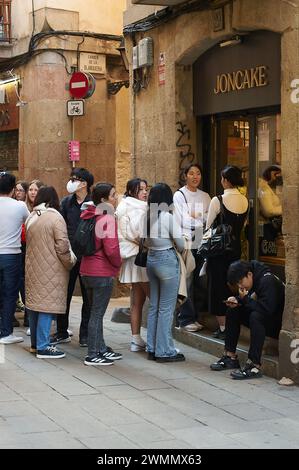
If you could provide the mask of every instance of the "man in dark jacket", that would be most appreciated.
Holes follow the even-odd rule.
[[[239,369],[231,373],[232,378],[241,380],[251,378],[258,378],[262,376],[260,369],[263,344],[266,336],[277,338],[281,327],[282,316],[284,307],[285,291],[284,285],[281,280],[271,273],[269,269],[264,264],[257,261],[246,262],[244,261],[238,261],[231,264],[229,268],[227,278],[229,285],[238,288],[239,294],[235,297],[229,297],[225,302],[228,307],[226,315],[226,334],[224,355],[216,362],[210,365],[212,370],[216,371],[230,369]],[[248,354],[248,358],[245,367],[241,368],[236,354],[236,349],[240,333],[240,328],[241,324],[249,327],[250,331],[250,346]]]
[[[74,237],[80,221],[81,210],[82,204],[91,201],[90,193],[90,189],[94,181],[93,175],[87,170],[83,168],[74,168],[71,173],[70,178],[67,184],[67,191],[71,194],[62,199],[61,204],[61,213],[66,221],[69,239],[73,250],[78,258],[76,265],[71,269],[68,287],[67,304],[66,314],[57,316],[57,331],[51,339],[51,344],[66,343],[71,341],[68,331],[70,306],[77,278],[79,278],[83,302],[81,313],[81,321],[79,335],[79,342],[82,347],[87,346],[88,327],[88,323],[90,315],[90,310],[86,290],[79,275],[81,259],[79,258],[74,245]]]

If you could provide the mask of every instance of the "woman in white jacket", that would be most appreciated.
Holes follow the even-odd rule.
[[[130,312],[132,337],[130,347],[131,351],[135,352],[145,350],[146,344],[140,335],[141,322],[142,318],[142,310],[146,297],[149,297],[149,285],[145,267],[141,267],[134,264],[135,259],[139,249],[139,241],[142,236],[144,218],[147,211],[147,182],[139,178],[135,178],[128,181],[125,195],[117,208],[116,215],[118,219],[118,232],[121,256],[123,260],[119,279],[121,283],[131,283],[132,287]]]

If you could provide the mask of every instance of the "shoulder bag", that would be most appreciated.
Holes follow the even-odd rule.
[[[145,245],[145,238],[141,238],[139,242],[139,250],[137,254],[135,259],[134,264],[141,267],[146,267],[147,263],[147,256],[148,250],[146,246]]]
[[[233,251],[232,244],[233,237],[232,233],[232,229],[231,225],[224,223],[224,208],[223,203],[222,196],[217,196],[220,204],[220,212],[211,227],[207,230],[205,232],[203,236],[201,245],[198,250],[198,254],[202,256],[205,259],[209,258],[223,255],[229,253]]]

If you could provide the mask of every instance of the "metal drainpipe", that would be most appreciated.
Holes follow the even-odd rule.
[[[133,68],[132,67],[130,71],[130,75],[131,103],[132,114],[131,119],[131,147],[132,151],[131,156],[132,154],[131,163],[131,176],[134,177],[136,176],[136,94],[134,91],[134,80],[135,74]],[[131,47],[132,49],[135,44],[135,36],[133,33],[131,36]]]

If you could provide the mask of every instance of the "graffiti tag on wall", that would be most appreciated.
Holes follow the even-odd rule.
[[[180,149],[179,158],[180,159],[179,166],[179,183],[181,186],[185,183],[184,172],[184,168],[191,163],[193,163],[195,159],[195,155],[192,151],[192,147],[190,143],[189,144],[190,138],[191,133],[186,124],[184,124],[180,121],[176,122],[177,130],[179,136],[176,142],[176,147]]]

